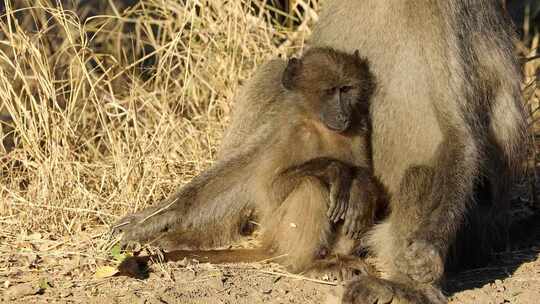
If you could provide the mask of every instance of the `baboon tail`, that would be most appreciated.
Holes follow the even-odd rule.
[[[198,250],[177,250],[164,253],[161,255],[139,256],[129,257],[120,263],[118,269],[120,275],[142,279],[148,278],[148,264],[153,261],[166,262],[172,262],[181,261],[185,259],[194,259],[203,263],[221,264],[228,263],[248,263],[265,261],[272,258],[271,253],[267,250],[263,248],[255,248],[251,249],[238,249],[208,250],[204,251]]]

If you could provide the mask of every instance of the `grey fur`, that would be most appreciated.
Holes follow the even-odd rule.
[[[386,303],[440,303],[440,297],[428,297],[420,286],[436,286],[444,272],[444,264],[452,250],[452,261],[466,262],[464,252],[477,260],[492,248],[493,244],[504,239],[508,218],[509,191],[520,171],[526,151],[526,127],[519,86],[520,76],[512,42],[512,33],[499,0],[397,0],[331,0],[326,3],[309,43],[315,47],[325,46],[349,52],[359,48],[369,60],[375,76],[381,81],[371,104],[373,165],[375,174],[389,192],[391,213],[385,221],[371,230],[371,247],[386,275],[386,280],[365,279],[349,286],[345,303],[362,303],[390,298]],[[489,199],[479,202],[479,193],[487,193]]]

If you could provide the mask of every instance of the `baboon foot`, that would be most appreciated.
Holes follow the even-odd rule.
[[[174,223],[174,217],[171,212],[163,211],[161,213],[159,208],[149,208],[140,212],[126,216],[114,224],[112,228],[112,233],[114,234],[123,233],[122,242],[125,245],[131,242],[147,242],[157,237],[162,234],[170,231]]]
[[[431,285],[427,285],[416,289],[390,281],[370,276],[362,276],[353,281],[346,286],[343,298],[342,303],[347,304],[443,304],[447,303],[447,299],[437,287]]]
[[[363,276],[353,281],[346,287],[342,302],[343,304],[387,304],[392,303],[394,296],[394,290],[392,286],[385,281],[371,276]]]
[[[420,240],[414,240],[416,241],[409,242],[409,244],[397,257],[394,263],[398,271],[405,274],[415,281],[424,284],[435,283],[442,277],[444,270],[444,260],[439,250],[432,244],[426,241]]]
[[[351,256],[339,256],[318,261],[307,271],[305,273],[307,276],[319,278],[323,277],[332,281],[349,281],[357,277],[372,274],[374,271],[373,267],[368,264],[360,258]]]

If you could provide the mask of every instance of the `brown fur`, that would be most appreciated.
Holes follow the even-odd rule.
[[[477,265],[485,260],[486,254],[496,246],[504,245],[507,236],[509,191],[520,171],[526,148],[526,124],[520,96],[519,71],[513,49],[511,30],[499,1],[439,0],[430,1],[410,0],[333,0],[327,2],[309,44],[317,47],[326,46],[345,51],[361,49],[370,61],[375,76],[382,81],[371,103],[373,171],[389,192],[391,213],[385,221],[372,230],[370,239],[372,250],[386,274],[386,280],[365,278],[349,286],[344,303],[439,303],[445,300],[432,294],[445,271],[445,263]]]
[[[158,237],[157,244],[168,248],[195,250],[209,249],[228,245],[250,229],[249,221],[258,221],[263,229],[263,245],[261,249],[234,251],[176,251],[165,255],[165,260],[174,260],[195,254],[207,258],[212,262],[249,261],[272,258],[296,272],[308,270],[323,264],[328,268],[328,263],[318,264],[320,259],[335,260],[335,255],[350,255],[358,244],[353,238],[373,223],[376,200],[380,195],[376,182],[372,179],[369,154],[369,127],[367,111],[367,100],[374,87],[374,81],[369,72],[366,61],[355,55],[348,55],[328,49],[312,49],[300,59],[294,59],[287,63],[281,60],[274,60],[262,66],[237,96],[232,123],[224,139],[216,164],[195,178],[170,198],[156,206],[125,218],[117,226],[124,234],[124,241],[149,241]],[[127,267],[139,264],[132,260],[123,264]],[[359,265],[358,259],[351,259],[349,266]],[[334,225],[340,218],[345,218],[344,224]],[[342,259],[333,265],[343,265]],[[139,258],[146,262],[149,257]]]

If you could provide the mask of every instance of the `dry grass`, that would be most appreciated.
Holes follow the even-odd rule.
[[[89,5],[75,10],[66,1],[40,0],[36,1],[6,1],[6,12],[0,19],[0,137],[3,141],[0,145],[0,230],[9,240],[33,231],[47,234],[49,238],[60,238],[112,224],[119,215],[138,210],[167,196],[171,191],[208,166],[211,161],[228,118],[234,93],[240,83],[250,76],[256,66],[269,57],[288,54],[300,48],[318,9],[317,1],[297,2],[297,18],[301,25],[292,33],[270,20],[268,7],[255,10],[253,4],[262,2],[245,0],[215,1],[186,0],[184,5],[175,0],[144,0],[125,11],[120,5],[94,13]],[[538,107],[539,92],[534,73],[528,76],[526,93],[531,105]],[[522,47],[528,57],[535,54]],[[538,67],[538,60],[528,63]]]
[[[147,0],[123,12],[120,7],[99,11],[99,15],[83,18],[91,14],[86,6],[75,12],[52,1],[16,1],[16,8],[9,4],[0,24],[0,100],[3,122],[0,135],[4,140],[0,148],[0,224],[11,232],[39,231],[63,235],[112,223],[119,215],[138,210],[165,197],[172,190],[208,166],[212,159],[230,111],[230,104],[238,84],[247,78],[258,64],[269,57],[295,51],[290,46],[302,44],[303,34],[290,33],[269,23],[266,9],[256,13],[247,1],[186,1],[184,6],[173,0],[160,1]]]

